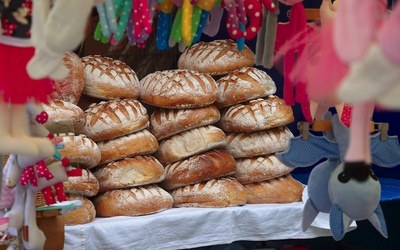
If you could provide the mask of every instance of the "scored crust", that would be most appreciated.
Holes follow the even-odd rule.
[[[216,81],[217,87],[218,98],[214,104],[219,108],[230,106],[236,104],[255,99],[264,97],[275,94],[276,90],[276,86],[275,83],[269,75],[265,71],[252,67],[245,67],[238,69],[231,72]]]
[[[103,57],[99,55],[90,55],[84,57],[81,59],[84,67],[84,84],[83,93],[89,96],[107,100],[119,98],[122,99],[134,99],[138,98],[140,90],[138,77],[134,71],[126,64],[124,62],[107,57]]]
[[[263,181],[268,180],[289,174],[293,171],[293,168],[288,167],[281,162],[275,155],[267,155],[263,156],[259,156],[251,158],[244,158],[236,159],[236,171],[233,177],[237,178],[240,183],[245,184]]]
[[[172,191],[171,194],[174,200],[174,207],[225,207],[243,205],[247,202],[247,194],[242,184],[239,183],[235,178],[229,177],[225,177],[218,179],[213,179],[203,182],[178,188]]]
[[[77,130],[78,133],[83,134],[95,141],[106,140],[111,139],[138,131],[148,127],[149,123],[149,119],[146,108],[137,100],[129,99],[118,100],[101,101],[100,103],[93,103],[88,109],[84,111],[85,119],[85,124],[81,129]]]
[[[170,164],[165,167],[166,175],[164,181],[159,185],[167,190],[171,190],[183,186],[189,185],[224,176],[228,176],[234,174],[236,170],[236,162],[232,155],[224,150],[211,150],[203,153],[195,155],[187,159]]]
[[[244,184],[244,187],[248,196],[247,204],[251,204],[277,203],[289,203],[294,202],[301,201],[304,187],[300,182],[296,180],[289,174],[284,176],[265,181],[248,184]]]
[[[232,154],[234,158],[246,158],[255,157],[255,156],[272,154],[278,152],[284,151],[289,145],[290,138],[294,137],[292,133],[287,127],[283,126],[275,128],[256,132],[246,133],[234,133],[232,132],[226,133],[226,144],[225,149]]]
[[[178,109],[183,108],[190,108],[203,107],[214,103],[218,97],[216,91],[217,87],[214,79],[210,75],[197,72],[197,71],[181,69],[169,70],[159,71],[149,74],[143,78],[140,82],[141,89],[140,94],[140,100],[155,107],[172,108]]]
[[[286,125],[294,121],[293,109],[283,101],[285,100],[272,95],[265,98],[261,98],[249,101],[245,103],[232,106],[224,110],[221,114],[221,118],[217,124],[220,128],[226,132],[251,132],[264,130]]]
[[[205,107],[189,109],[170,109],[160,108],[156,110],[151,114],[150,119],[150,132],[159,140],[166,138],[179,133],[185,131],[195,128],[216,123],[220,118],[220,112],[214,105],[210,105]]]
[[[209,42],[205,42],[201,41],[187,48],[180,56],[178,60],[178,69],[191,69],[203,73],[207,73],[211,75],[222,75],[237,69],[244,67],[252,67],[255,63],[254,54],[246,44],[243,49],[239,50],[236,42],[230,39],[224,40],[216,40]]]

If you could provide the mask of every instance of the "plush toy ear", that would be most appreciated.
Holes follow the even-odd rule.
[[[330,226],[333,237],[336,241],[342,240],[349,226],[352,222],[354,220],[352,220],[345,214],[342,211],[338,205],[334,204],[331,209],[330,212]]]
[[[388,238],[388,234],[385,220],[383,212],[380,205],[379,203],[375,211],[368,219],[370,222],[375,228],[383,237]]]

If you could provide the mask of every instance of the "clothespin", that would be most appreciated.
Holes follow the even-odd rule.
[[[309,134],[309,130],[310,124],[307,122],[299,122],[297,125],[298,130],[299,130],[303,140],[308,140]]]
[[[389,124],[387,123],[375,123],[374,130],[376,131],[380,131],[381,134],[380,139],[382,141],[386,141],[388,137]]]

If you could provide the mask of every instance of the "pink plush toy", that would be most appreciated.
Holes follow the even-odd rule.
[[[14,201],[8,212],[4,215],[8,220],[8,229],[6,230],[9,235],[18,236],[22,229],[22,237],[25,249],[43,249],[45,237],[42,231],[37,227],[36,220],[36,193],[42,190],[49,191],[51,186],[55,186],[57,195],[60,201],[65,199],[62,183],[68,179],[68,174],[65,167],[68,163],[68,160],[58,161],[47,166],[43,160],[53,155],[53,151],[43,152],[38,157],[11,154],[6,165],[7,171],[6,181],[5,182],[8,187],[14,188]],[[43,137],[51,137],[55,144],[59,143],[59,138],[53,138],[49,132],[43,125],[46,120],[46,116],[41,106],[37,105],[29,104],[27,111],[29,117],[31,117],[29,124],[30,131],[32,136]],[[49,204],[56,202],[52,193],[46,195],[46,202]],[[5,204],[1,204],[5,209]],[[6,194],[3,191],[2,196]]]

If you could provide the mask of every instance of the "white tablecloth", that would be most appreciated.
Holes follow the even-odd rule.
[[[181,249],[232,243],[239,240],[258,241],[313,238],[330,235],[328,214],[319,214],[312,226],[304,233],[301,228],[301,221],[304,202],[297,202],[288,204],[258,204],[224,208],[174,208],[155,214],[136,217],[123,217],[97,218],[92,222],[88,224],[65,227],[65,249],[70,250],[87,249],[91,250],[105,249],[109,250],[114,249],[138,249],[142,250],[147,249],[156,250]],[[354,223],[350,229],[356,228]]]

